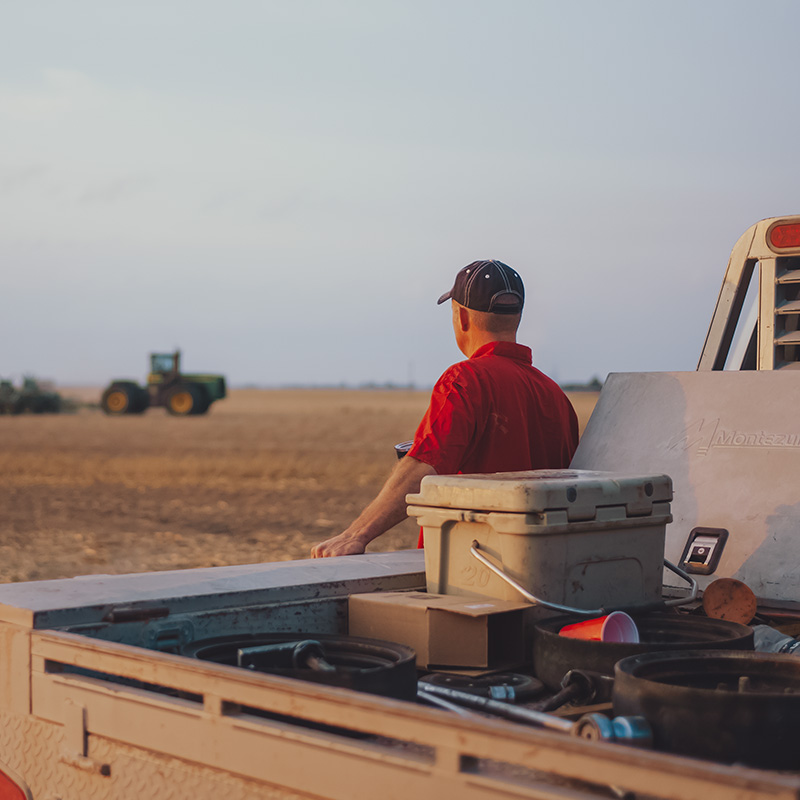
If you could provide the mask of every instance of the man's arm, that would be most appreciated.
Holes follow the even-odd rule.
[[[367,544],[399,523],[407,517],[405,495],[418,492],[422,478],[427,475],[436,474],[434,468],[407,455],[398,464],[376,497],[344,532],[313,547],[311,553],[313,558],[358,554],[364,553]]]

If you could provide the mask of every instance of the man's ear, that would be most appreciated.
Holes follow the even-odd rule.
[[[467,308],[463,306],[459,306],[458,309],[459,324],[462,331],[467,332],[470,328],[470,317],[469,312]]]

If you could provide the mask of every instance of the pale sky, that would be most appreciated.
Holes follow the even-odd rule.
[[[478,258],[499,258],[521,271],[528,295],[520,339],[533,348],[535,363],[562,383],[620,371],[694,370],[731,249],[741,232],[761,218],[800,212],[800,158],[797,148],[800,3],[778,0],[524,2],[520,0],[177,1],[0,0],[0,377],[40,376],[63,384],[103,384],[113,377],[145,378],[148,351],[181,347],[188,370],[223,372],[233,386],[389,382],[429,385],[460,356],[452,339],[449,308],[435,305],[459,268]]]

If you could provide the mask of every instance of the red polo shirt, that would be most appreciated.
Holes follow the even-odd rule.
[[[523,345],[507,342],[493,342],[478,349],[468,360],[457,363],[446,370],[433,389],[430,405],[417,430],[409,456],[432,466],[438,474],[485,473],[568,467],[578,443],[578,421],[571,403],[556,383],[532,365],[531,349]]]

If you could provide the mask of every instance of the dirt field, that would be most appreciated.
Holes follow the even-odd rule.
[[[109,419],[94,407],[63,415],[0,417],[0,582],[222,565],[305,558],[314,543],[341,531],[375,494],[395,462],[392,444],[411,438],[428,401],[428,392],[321,390],[235,390],[202,418],[172,418],[159,408],[138,416]],[[416,546],[417,527],[409,519],[369,549],[390,550]],[[596,394],[571,395],[583,425],[592,411]],[[61,390],[66,395],[96,402],[100,391]]]

